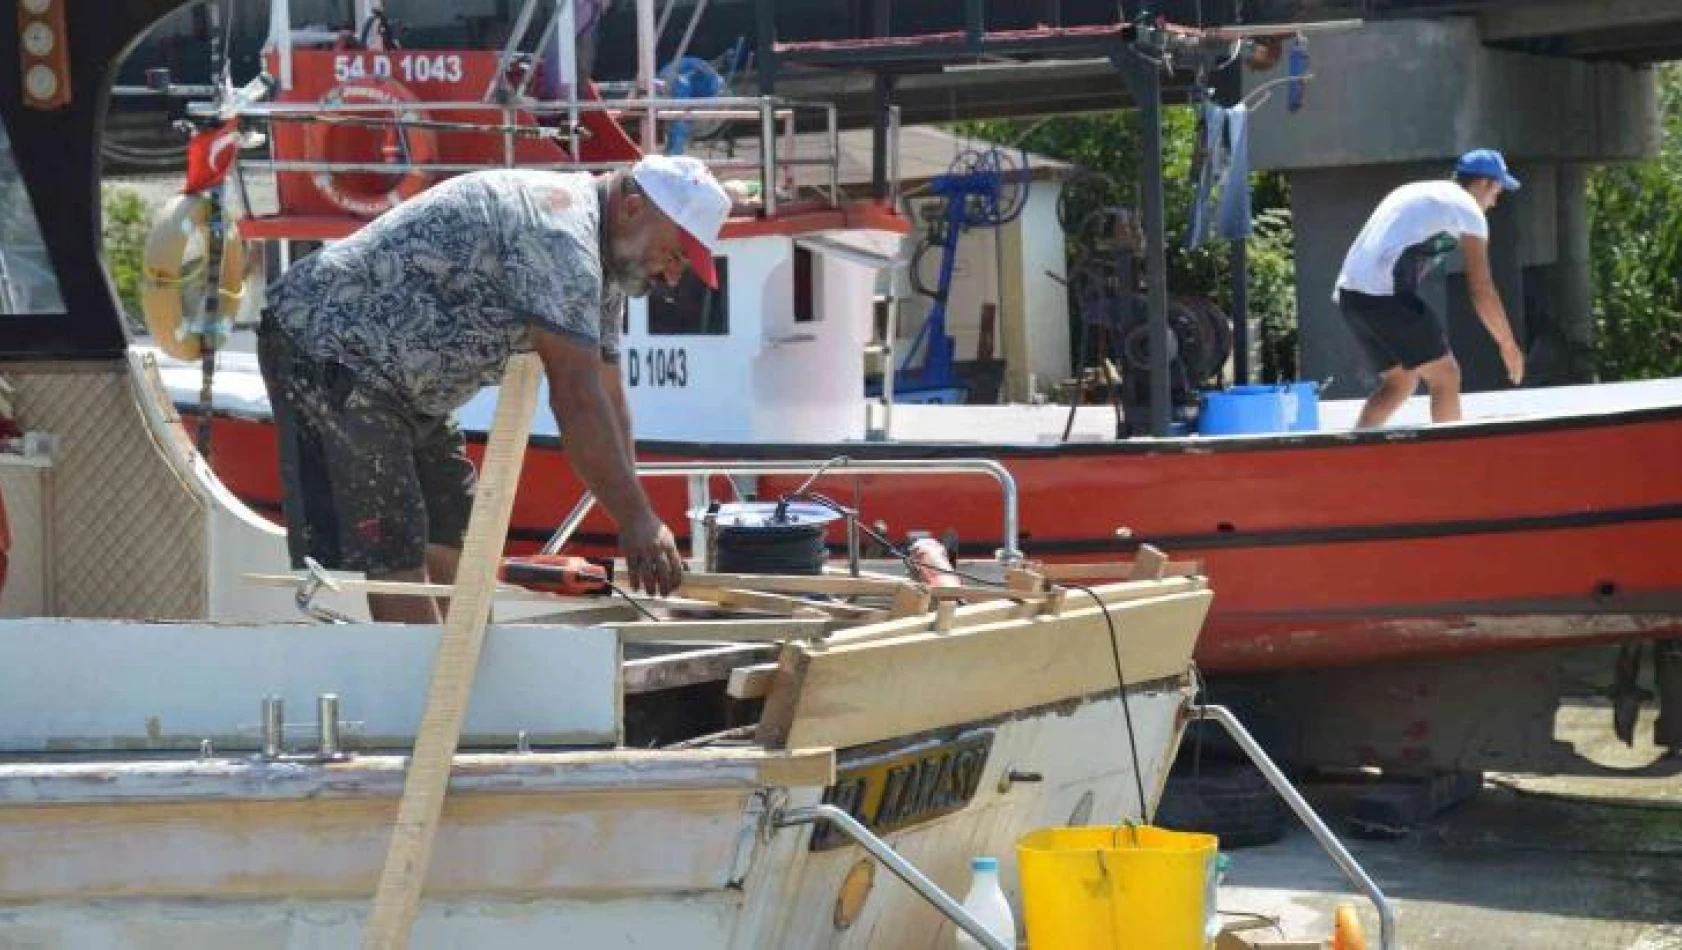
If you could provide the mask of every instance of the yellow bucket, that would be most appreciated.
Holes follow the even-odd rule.
[[[1088,826],[1049,828],[1031,832],[1018,842],[1017,853],[1028,945],[1033,950],[1204,950],[1205,889],[1218,844],[1215,836],[1174,831],[1148,826]]]

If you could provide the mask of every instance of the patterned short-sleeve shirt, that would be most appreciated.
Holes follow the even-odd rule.
[[[511,169],[471,173],[442,182],[369,223],[356,233],[301,260],[271,288],[269,301],[278,325],[306,357],[343,364],[362,379],[396,394],[420,414],[445,415],[465,403],[482,387],[497,383],[511,355],[532,349],[529,328],[535,326],[601,349],[605,359],[616,359],[626,296],[603,279],[600,236],[605,187],[589,175]]]

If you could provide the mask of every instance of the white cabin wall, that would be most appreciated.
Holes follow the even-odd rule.
[[[870,268],[818,252],[814,261],[814,321],[797,323],[793,319],[794,241],[781,235],[728,240],[724,255],[728,261],[729,333],[721,336],[649,335],[647,301],[632,301],[622,369],[638,439],[733,442],[829,442],[863,436],[863,381],[858,357],[869,329],[874,280]],[[685,372],[682,386],[649,381],[648,352],[681,353]]]
[[[1069,312],[1064,286],[1058,280],[1065,272],[1065,237],[1055,212],[1063,183],[1055,180],[1033,181],[1021,216],[1002,228],[971,228],[960,237],[946,320],[948,333],[954,338],[956,358],[961,361],[977,359],[983,303],[999,305],[993,357],[1006,359],[1006,400],[1028,401],[1030,373],[1039,391],[1046,392],[1071,374]],[[928,315],[933,300],[913,292],[902,300],[895,348],[901,360]],[[939,251],[929,251],[923,263],[923,274],[932,287],[938,274]],[[920,231],[905,237],[907,256],[922,238]]]
[[[1056,213],[1062,183],[1055,181],[1033,182],[1023,212],[1002,234],[1006,259],[1012,263],[1005,270],[1005,294],[1000,316],[999,338],[1008,360],[1006,375],[1006,396],[1009,401],[1029,402],[1031,373],[1036,391],[1049,394],[1054,386],[1071,375],[1069,310],[1065,288],[1048,274],[1062,276],[1066,268],[1064,235]]]

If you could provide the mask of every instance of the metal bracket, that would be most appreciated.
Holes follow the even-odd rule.
[[[780,810],[773,815],[772,822],[778,828],[792,827],[826,821],[864,848],[868,853],[908,885],[956,926],[989,950],[1009,950],[1010,946],[989,932],[955,900],[924,875],[918,869],[845,811],[834,805],[821,804]]]
[[[1229,709],[1214,705],[1193,705],[1190,710],[1190,717],[1195,720],[1209,720],[1219,723],[1241,748],[1273,788],[1314,836],[1351,884],[1364,893],[1375,906],[1380,920],[1380,947],[1384,950],[1397,950],[1395,913],[1386,896],[1261,747]]]
[[[320,563],[311,557],[305,557],[307,576],[300,579],[295,595],[295,605],[299,611],[320,623],[339,624],[350,624],[355,622],[352,618],[329,608],[316,605],[312,602],[323,587],[331,591],[340,592],[342,588]]]

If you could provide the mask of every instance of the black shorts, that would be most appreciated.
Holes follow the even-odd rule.
[[[450,418],[417,415],[374,386],[359,385],[354,373],[341,365],[310,360],[298,353],[286,335],[265,318],[258,335],[258,355],[277,435],[288,547],[294,569],[309,555],[326,567],[377,574],[423,567],[428,543],[460,548],[467,524],[476,479],[461,433]]]
[[[1408,293],[1385,296],[1376,296],[1345,289],[1339,292],[1340,309],[1352,333],[1378,372],[1383,372],[1397,366],[1410,370],[1443,357],[1450,352],[1443,326],[1418,296]]]

